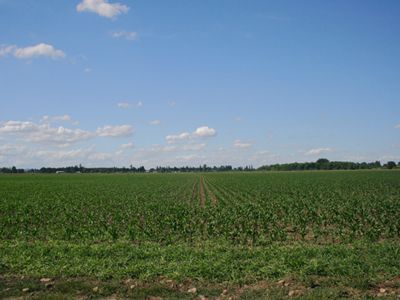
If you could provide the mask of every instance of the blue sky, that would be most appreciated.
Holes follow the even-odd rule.
[[[192,1],[75,0],[65,1],[43,0],[0,0],[0,166],[32,167],[83,164],[87,166],[135,166],[223,164],[259,166],[278,162],[313,161],[322,156],[332,160],[373,161],[400,160],[400,1],[284,1],[255,1],[218,0]]]

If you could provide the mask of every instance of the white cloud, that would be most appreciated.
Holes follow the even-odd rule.
[[[201,138],[212,137],[216,135],[216,130],[207,126],[203,126],[198,128],[191,134],[187,132],[184,132],[180,134],[174,135],[170,135],[166,136],[166,139],[167,143],[172,143],[180,141],[198,138]]]
[[[38,130],[38,125],[32,122],[12,121],[13,120],[2,123],[0,127],[0,134],[3,133],[16,133],[33,132]]]
[[[40,150],[32,150],[27,153],[28,157],[34,161],[41,160],[41,163],[45,165],[60,166],[70,165],[77,164],[82,162],[87,163],[91,161],[96,163],[101,161],[110,160],[115,156],[115,153],[98,152],[92,147],[88,148],[84,148],[67,150],[52,151],[39,149]]]
[[[63,58],[67,55],[61,50],[55,49],[54,46],[45,43],[41,43],[36,45],[23,48],[19,48],[14,45],[8,45],[0,47],[0,57],[4,57],[8,55],[11,55],[19,59],[28,59],[42,56],[45,57],[49,57],[54,59],[59,58]]]
[[[153,126],[157,126],[161,124],[161,121],[157,119],[158,120],[153,120],[148,123]]]
[[[127,109],[131,107],[130,103],[126,102],[120,102],[116,105],[120,108],[123,109]]]
[[[68,146],[73,143],[88,139],[93,137],[93,133],[84,130],[78,129],[69,129],[61,126],[59,127],[51,127],[49,123],[42,124],[38,124],[31,122],[13,121],[9,121],[0,125],[0,135],[4,134],[11,135],[15,135],[20,136],[24,140],[29,142],[42,143],[53,144],[57,146],[62,147]]]
[[[127,137],[132,135],[133,133],[133,127],[129,125],[111,126],[107,126],[101,127],[96,130],[97,135],[103,137]]]
[[[131,149],[134,148],[134,144],[131,142],[129,143],[128,143],[120,145],[120,146],[119,148],[123,150]]]
[[[202,137],[211,137],[216,135],[216,130],[207,126],[204,126],[197,128],[195,132],[194,133],[195,136]]]
[[[397,129],[400,129],[400,124],[398,124],[394,127]]]
[[[64,126],[53,127],[50,122],[56,120],[71,121],[71,118],[67,115],[63,116],[59,116],[53,117],[45,116],[43,120],[46,123],[40,124],[28,121],[8,121],[0,124],[0,137],[11,136],[26,142],[51,145],[59,147],[67,147],[73,144],[93,138],[98,137],[122,137],[131,136],[133,132],[133,128],[129,125],[113,126],[106,126],[98,128],[95,132],[78,129],[73,129],[62,127]]]
[[[126,13],[129,11],[129,6],[118,3],[110,3],[106,0],[83,0],[82,2],[78,4],[76,8],[78,12],[90,12],[95,13],[101,16],[109,18],[113,18],[121,14]]]
[[[305,151],[305,155],[312,156],[318,155],[325,154],[333,152],[333,149],[331,148],[314,148],[316,149],[312,149],[306,152]]]
[[[137,104],[137,107],[142,107],[143,106],[143,102],[139,101]]]
[[[15,165],[19,167],[27,167],[29,168],[34,167],[38,168],[43,166],[56,167],[72,165],[76,165],[80,163],[84,164],[86,166],[99,166],[99,163],[111,166],[116,165],[124,157],[117,152],[98,152],[93,146],[86,148],[62,150],[59,149],[53,150],[42,148],[36,148],[29,144],[28,146],[15,144],[6,144],[1,146],[0,147],[0,156],[2,159],[1,163],[4,165]]]
[[[131,41],[137,40],[138,36],[139,36],[137,32],[129,31],[123,31],[125,30],[121,31],[112,32],[111,35],[114,38],[122,38]]]
[[[234,141],[234,147],[240,149],[247,149],[253,146],[252,145],[252,144],[248,142],[244,142],[238,139]]]
[[[50,116],[46,115],[42,117],[42,122],[47,122],[45,123],[54,122],[67,122],[72,121],[72,120],[71,116],[66,114],[67,115],[54,116]]]
[[[28,141],[38,143],[47,143],[54,144],[60,147],[65,147],[69,146],[74,143],[92,138],[94,136],[91,132],[79,129],[71,129],[60,126],[61,127],[51,127],[48,123],[43,125],[39,125],[38,130],[32,133],[28,137]]]
[[[0,156],[14,156],[23,155],[23,153],[27,150],[25,149],[27,148],[22,145],[5,144],[5,145],[0,146]]]
[[[0,48],[0,58],[3,57],[4,57],[10,54],[13,54],[15,50],[17,47],[14,45],[1,45]]]
[[[167,135],[166,138],[167,143],[173,143],[179,141],[186,140],[190,139],[191,136],[190,133],[186,132],[183,133],[175,135]]]
[[[92,71],[92,69],[90,68],[85,68],[83,71],[86,73],[91,73]]]
[[[168,104],[170,107],[175,107],[177,103],[174,101],[169,101]]]

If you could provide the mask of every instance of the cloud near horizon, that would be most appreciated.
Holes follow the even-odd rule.
[[[96,134],[101,137],[128,137],[132,135],[134,131],[132,126],[130,125],[126,125],[114,126],[106,125],[108,126],[101,127],[96,130]]]
[[[310,149],[309,151],[305,152],[305,155],[309,156],[313,156],[318,155],[332,153],[334,150],[331,148],[316,148],[314,149]]]
[[[113,126],[109,125],[97,128],[95,132],[79,129],[72,129],[61,126],[54,127],[48,122],[41,124],[29,121],[15,121],[12,120],[0,123],[0,137],[11,136],[17,139],[25,142],[51,145],[59,147],[67,147],[73,144],[93,138],[98,137],[111,137],[115,138],[120,137],[128,137],[132,135],[134,131],[132,125],[125,125]],[[69,116],[67,114],[61,118],[64,120],[71,120]]]
[[[248,142],[243,142],[242,140],[238,139],[234,141],[234,148],[241,149],[248,149],[252,147],[252,143]]]

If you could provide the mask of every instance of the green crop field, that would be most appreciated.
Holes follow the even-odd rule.
[[[400,171],[370,171],[279,172],[158,174],[101,175],[78,174],[40,175],[0,175],[0,297],[24,296],[40,298],[86,297],[143,298],[147,296],[196,299],[200,297],[226,299],[230,298],[257,299],[295,297],[312,298],[369,297],[380,296],[397,298],[400,294]]]

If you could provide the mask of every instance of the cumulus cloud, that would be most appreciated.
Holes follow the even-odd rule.
[[[167,143],[172,143],[191,139],[212,137],[216,135],[217,133],[215,129],[207,126],[203,126],[198,128],[192,133],[184,132],[179,134],[166,136],[166,139]]]
[[[311,156],[322,155],[320,154],[325,154],[333,152],[333,149],[331,148],[317,148],[313,149],[308,150],[310,151],[305,152],[305,155]]]
[[[92,138],[93,137],[93,133],[84,130],[78,129],[71,129],[60,126],[61,127],[52,127],[48,124],[38,126],[38,130],[30,134],[27,141],[38,143],[48,143],[57,145],[61,147],[66,147],[74,143]]]
[[[0,127],[0,134],[3,133],[16,133],[33,132],[38,130],[38,125],[32,122],[14,121],[11,121],[13,120],[2,123]]]
[[[37,124],[32,122],[14,121],[8,121],[1,124],[0,127],[0,135],[4,134],[21,136],[25,141],[39,143],[43,143],[54,144],[61,147],[69,146],[70,144],[89,139],[89,138],[93,137],[93,133],[84,130],[78,129],[69,129],[61,126],[59,127],[52,127],[49,123],[41,124]]]
[[[211,137],[216,135],[216,130],[207,126],[204,126],[197,128],[195,132],[194,133],[195,136],[202,137]]]
[[[15,45],[1,46],[0,49],[0,58],[6,56],[11,55],[18,59],[28,59],[38,57],[49,57],[55,59],[59,58],[63,58],[66,56],[64,52],[55,48],[51,45],[42,43],[36,45],[23,48],[20,48]]]
[[[96,134],[99,136],[104,137],[127,137],[132,135],[133,133],[133,127],[129,125],[112,126],[108,125],[107,126],[101,127],[100,127],[96,130]]]
[[[106,0],[83,0],[82,2],[78,4],[76,8],[78,12],[90,12],[95,13],[103,17],[109,18],[113,18],[121,14],[127,13],[129,11],[129,7],[126,5],[119,3],[110,3]]]
[[[72,129],[61,126],[56,127],[51,125],[50,121],[71,121],[72,119],[68,115],[52,117],[45,116],[42,124],[28,121],[9,121],[0,123],[0,137],[5,136],[13,136],[27,142],[53,145],[59,147],[67,147],[73,144],[93,138],[98,137],[124,137],[131,136],[133,132],[133,127],[129,125],[109,126],[99,127],[95,132],[79,129]]]
[[[124,30],[120,31],[112,32],[111,35],[114,38],[122,38],[129,41],[133,41],[137,40],[138,36],[139,36],[137,32],[131,31],[125,31]]]
[[[157,119],[158,120],[153,120],[148,123],[153,126],[157,126],[161,124],[161,121]]]
[[[191,136],[190,133],[186,132],[183,133],[175,135],[167,135],[166,138],[167,143],[173,143],[179,141],[186,140],[190,139]]]
[[[247,149],[253,146],[252,145],[252,144],[248,142],[244,142],[238,139],[234,141],[234,147],[240,149]]]
[[[72,117],[71,116],[66,114],[66,115],[53,116],[49,116],[47,115],[43,116],[41,121],[44,122],[48,123],[53,122],[70,122],[72,121]]]

